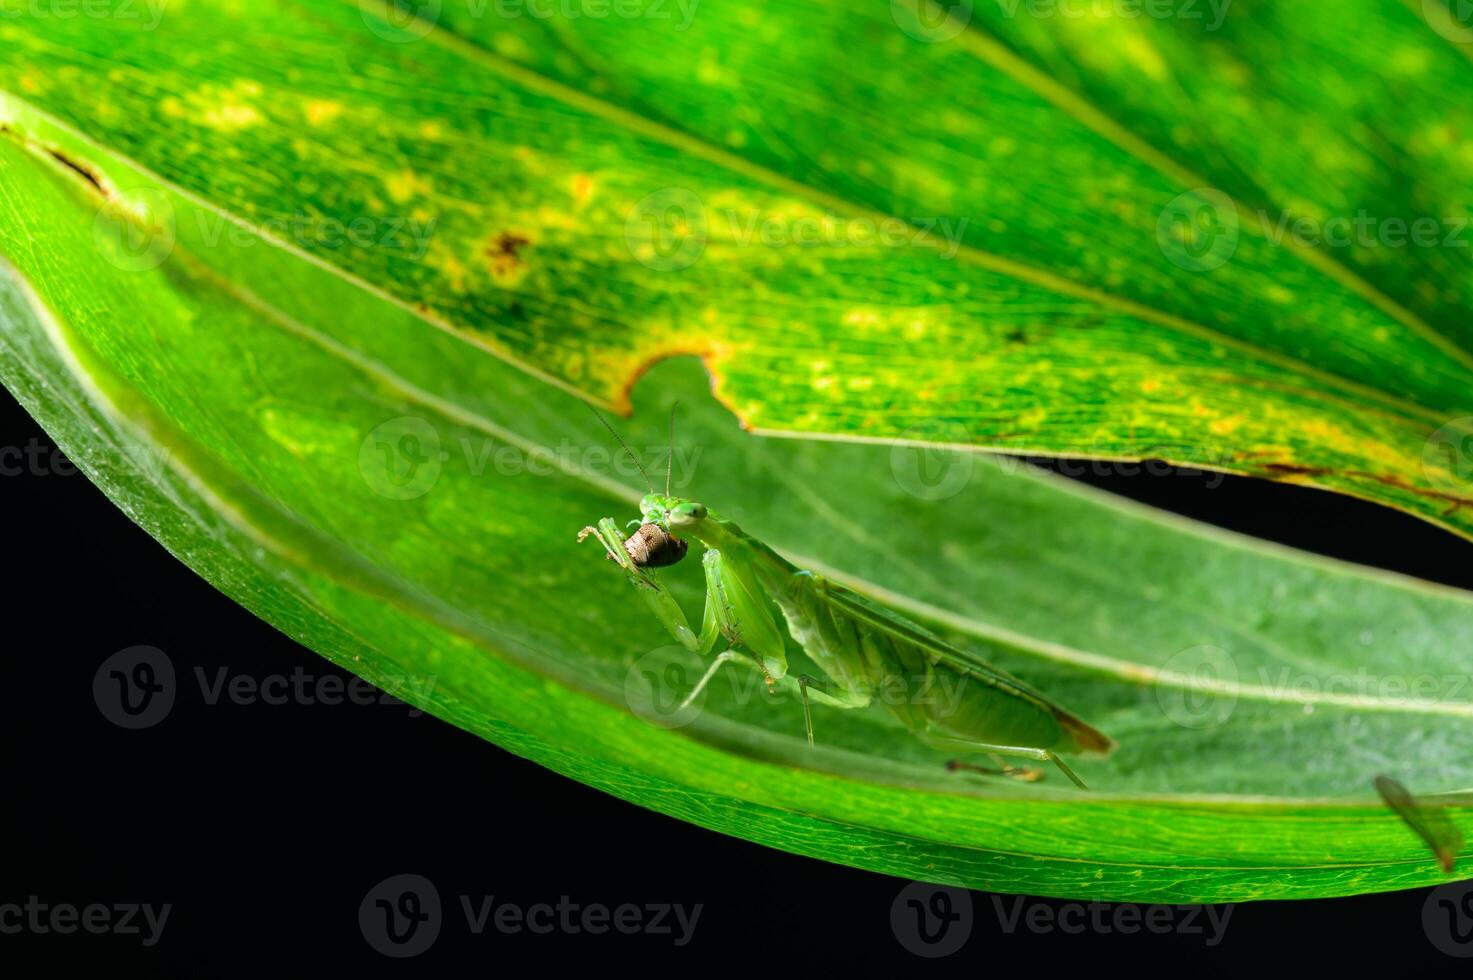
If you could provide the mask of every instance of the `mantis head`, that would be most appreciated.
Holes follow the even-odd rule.
[[[707,517],[707,508],[701,503],[667,495],[655,494],[648,494],[641,500],[640,507],[644,522],[660,524],[673,531],[693,528]]]

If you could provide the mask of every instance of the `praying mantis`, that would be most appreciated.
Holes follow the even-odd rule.
[[[657,493],[635,456],[650,491],[640,500],[637,528],[626,537],[612,517],[580,530],[578,542],[594,537],[623,572],[663,626],[683,646],[704,657],[721,638],[726,644],[684,700],[689,705],[724,666],[757,671],[770,692],[796,693],[802,702],[807,742],[814,744],[811,702],[849,711],[870,707],[879,691],[900,686],[907,696],[883,699],[907,730],[922,741],[940,750],[989,756],[996,769],[954,760],[948,767],[1031,781],[1043,778],[1042,770],[1008,764],[1005,757],[1052,763],[1080,789],[1087,787],[1060,756],[1077,754],[1108,755],[1116,743],[1043,694],[976,655],[949,644],[934,633],[855,592],[793,563],[701,502],[671,494],[668,462],[665,493]],[[685,559],[691,540],[701,544],[707,596],[699,635],[653,571]],[[825,677],[790,674],[784,635],[772,610],[775,604],[791,636]],[[598,416],[626,451],[633,453],[606,420]],[[670,446],[673,459],[675,407],[671,407]],[[944,688],[950,697],[934,696]]]

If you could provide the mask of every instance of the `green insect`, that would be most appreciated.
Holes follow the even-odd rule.
[[[880,697],[910,732],[936,749],[989,756],[997,769],[953,761],[948,767],[1033,781],[1043,777],[1040,770],[1009,765],[1001,756],[1052,762],[1078,787],[1086,788],[1060,754],[1109,754],[1115,742],[1045,696],[977,656],[950,645],[926,629],[827,579],[798,567],[703,504],[671,495],[668,464],[666,493],[652,490],[641,500],[638,527],[627,538],[611,517],[582,529],[577,540],[598,539],[673,638],[703,657],[721,638],[727,643],[683,702],[689,705],[723,666],[730,664],[759,672],[768,690],[799,694],[808,740],[814,742],[810,702],[842,709],[864,709]],[[652,571],[684,559],[691,539],[702,544],[707,599],[699,635],[693,631],[678,604]],[[790,634],[827,679],[789,674],[785,638],[773,613],[775,603]],[[634,454],[605,420],[625,451]]]

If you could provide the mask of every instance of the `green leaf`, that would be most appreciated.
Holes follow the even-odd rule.
[[[1463,733],[1473,709],[1464,661],[1473,619],[1468,595],[1256,544],[969,454],[927,458],[915,449],[759,438],[746,432],[703,391],[707,379],[689,361],[664,364],[640,387],[627,441],[656,463],[670,402],[683,402],[673,479],[792,557],[933,625],[1066,704],[1122,744],[1111,759],[1077,764],[1093,791],[1080,794],[1055,777],[1035,786],[952,773],[879,706],[859,713],[814,708],[818,747],[805,745],[800,706],[722,681],[692,717],[663,711],[695,674],[621,576],[576,531],[599,517],[633,518],[641,480],[618,473],[604,430],[575,396],[424,322],[383,295],[231,224],[211,239],[216,210],[38,117],[14,113],[0,147],[0,378],[119,506],[204,577],[291,636],[400,697],[539,763],[652,809],[751,840],[891,874],[998,890],[1110,900],[1189,902],[1338,895],[1425,885],[1443,878],[1421,840],[1371,790],[1375,774],[1391,774],[1468,837],[1473,817],[1459,791],[1473,781]],[[686,610],[697,610],[699,567],[687,561],[667,577]],[[143,187],[144,216],[103,188]],[[146,232],[166,212],[177,232],[163,238]],[[64,163],[87,155],[90,178]]]
[[[1394,0],[1181,2],[1167,16],[1066,16],[1059,5],[984,3],[881,2],[626,0],[553,17],[550,6],[465,0],[395,5],[377,0],[196,0],[167,9],[132,3],[130,16],[9,18],[0,23],[0,87],[12,93],[8,116],[40,109],[225,213],[391,298],[428,325],[451,331],[621,407],[645,367],[676,352],[702,356],[723,400],[750,428],[866,440],[937,440],[923,420],[945,417],[952,440],[1018,452],[1169,460],[1320,486],[1398,507],[1466,535],[1473,532],[1473,344],[1469,161],[1473,159],[1473,35],[1433,4]]]

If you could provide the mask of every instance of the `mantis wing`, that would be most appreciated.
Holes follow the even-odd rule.
[[[976,655],[952,646],[925,628],[850,590],[813,576],[812,585],[815,593],[835,612],[873,631],[884,634],[915,649],[928,659],[1006,694],[1026,700],[1052,715],[1082,751],[1106,755],[1116,747],[1112,740],[1035,689]]]

